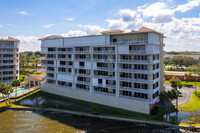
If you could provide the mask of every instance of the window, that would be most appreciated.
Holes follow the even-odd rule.
[[[102,84],[102,79],[98,79],[98,83],[101,84]]]
[[[85,66],[85,62],[79,62],[79,66]]]

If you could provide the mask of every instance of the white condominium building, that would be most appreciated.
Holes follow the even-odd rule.
[[[10,85],[13,79],[18,79],[19,73],[19,43],[20,41],[14,38],[10,37],[6,38],[8,39],[0,39],[0,82],[3,82]]]
[[[43,84],[42,91],[68,97],[87,101],[110,106],[138,112],[142,113],[149,114],[159,100],[159,93],[164,89],[163,84],[163,49],[164,45],[163,40],[164,36],[160,33],[142,26],[138,31],[134,31],[126,33],[120,30],[101,31],[101,35],[92,35],[76,37],[63,37],[54,35],[42,38],[41,39],[41,51],[45,56],[42,60],[42,65],[47,67],[46,72],[47,73],[46,77],[47,81]]]

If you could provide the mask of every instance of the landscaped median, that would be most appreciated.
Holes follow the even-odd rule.
[[[197,95],[196,96],[195,92],[193,92],[191,98],[189,102],[183,105],[178,106],[179,110],[188,112],[195,111],[199,110],[200,108],[200,91],[197,91]]]

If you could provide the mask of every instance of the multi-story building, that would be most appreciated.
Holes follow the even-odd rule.
[[[164,45],[163,40],[163,34],[147,28],[143,27],[140,30],[126,33],[120,30],[113,30],[101,32],[103,35],[92,35],[76,37],[69,37],[65,38],[60,36],[53,35],[41,39],[41,51],[45,56],[42,60],[42,65],[47,67],[46,72],[47,73],[46,77],[47,81],[43,85],[42,90],[51,93],[68,97],[92,102],[129,110],[149,114],[159,100],[159,92],[164,89],[163,84],[163,49]]]
[[[19,43],[20,41],[14,38],[10,37],[6,38],[8,39],[0,39],[0,82],[3,82],[7,84],[11,84],[11,81],[14,79],[18,79],[19,73]]]

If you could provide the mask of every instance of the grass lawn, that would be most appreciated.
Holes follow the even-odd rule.
[[[171,80],[165,80],[165,84],[171,84],[170,81]],[[195,88],[195,82],[187,82],[189,84],[193,85]],[[200,87],[200,82],[196,82],[197,87]],[[186,84],[186,82],[187,81],[181,81],[181,84]]]
[[[198,96],[195,95],[195,92],[193,92],[190,100],[187,104],[181,105],[179,106],[179,110],[182,109],[184,111],[191,112],[192,111],[196,111],[200,109],[200,91],[197,91],[197,94]]]
[[[179,126],[184,126],[189,127],[190,125],[189,124],[181,123],[180,122]],[[200,124],[192,124],[192,126],[196,127],[200,127]]]

